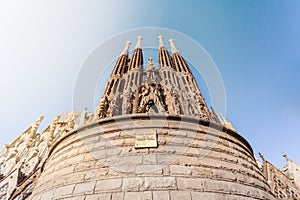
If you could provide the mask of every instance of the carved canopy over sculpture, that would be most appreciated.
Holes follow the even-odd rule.
[[[40,124],[44,118],[42,115],[17,138],[12,143],[7,145],[2,149],[0,151],[0,188],[7,185],[8,189],[5,193],[4,197],[11,197],[16,200],[15,196],[18,195],[19,188],[23,193],[23,197],[29,194],[33,187],[32,182],[33,174],[37,173],[42,164],[48,157],[50,148],[61,138],[67,133],[75,128],[88,122],[94,118],[93,114],[87,114],[86,111],[78,113],[71,112],[61,119],[60,114],[40,133],[37,132]],[[26,191],[23,187],[27,187]]]

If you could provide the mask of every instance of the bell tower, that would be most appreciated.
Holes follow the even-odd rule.
[[[168,51],[163,40],[163,35],[158,37],[159,42],[158,61],[159,67],[155,68],[152,57],[148,58],[148,64],[144,70],[143,65],[142,36],[137,37],[137,43],[130,59],[128,56],[130,41],[127,41],[125,48],[118,59],[112,73],[102,98],[97,109],[97,116],[101,119],[118,115],[142,113],[161,113],[183,115],[197,117],[208,122],[211,118],[210,113],[197,85],[194,77],[186,61],[176,47],[173,39],[169,39],[172,55]]]

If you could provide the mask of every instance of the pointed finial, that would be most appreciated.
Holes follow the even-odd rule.
[[[140,48],[141,50],[142,46],[142,42],[141,44],[142,38],[142,36],[138,36],[137,39],[137,43],[135,47],[135,49],[138,48]]]
[[[158,36],[159,42],[159,48],[164,47],[165,47],[164,41],[163,40],[163,36],[161,35]]]
[[[169,41],[171,48],[172,54],[177,53],[178,52],[179,54],[179,52],[176,47],[174,43],[174,39],[169,39]]]
[[[264,161],[265,160],[263,154],[259,152],[258,155],[259,153],[260,158]]]
[[[289,159],[286,153],[282,152],[282,156],[288,161]]]
[[[127,55],[128,53],[131,42],[132,41],[127,40],[129,41],[126,41],[126,44],[124,49],[122,53],[120,54],[123,55]]]

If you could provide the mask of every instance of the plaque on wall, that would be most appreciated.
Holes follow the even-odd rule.
[[[157,134],[155,129],[151,129],[147,130],[136,130],[135,133],[135,148],[145,148],[156,147],[158,146],[157,139]]]

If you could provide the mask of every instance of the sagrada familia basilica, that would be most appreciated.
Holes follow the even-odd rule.
[[[228,120],[208,108],[189,66],[182,55],[175,46],[174,40],[169,39],[171,55],[167,49],[162,36],[158,36],[158,67],[154,63],[153,58],[149,57],[146,64],[144,64],[142,37],[138,37],[134,51],[130,51],[130,42],[128,41],[123,51],[117,60],[103,95],[94,113],[89,113],[85,110],[81,112],[71,112],[65,116],[58,115],[44,130],[38,132],[43,116],[40,117],[12,142],[4,146],[0,152],[0,200],[19,199],[45,200],[49,199],[84,200],[139,200],[190,200],[209,199],[232,200],[269,199],[300,199],[300,166],[284,155],[287,165],[281,169],[275,167],[260,154],[260,161],[256,158],[250,145],[234,128]]]

